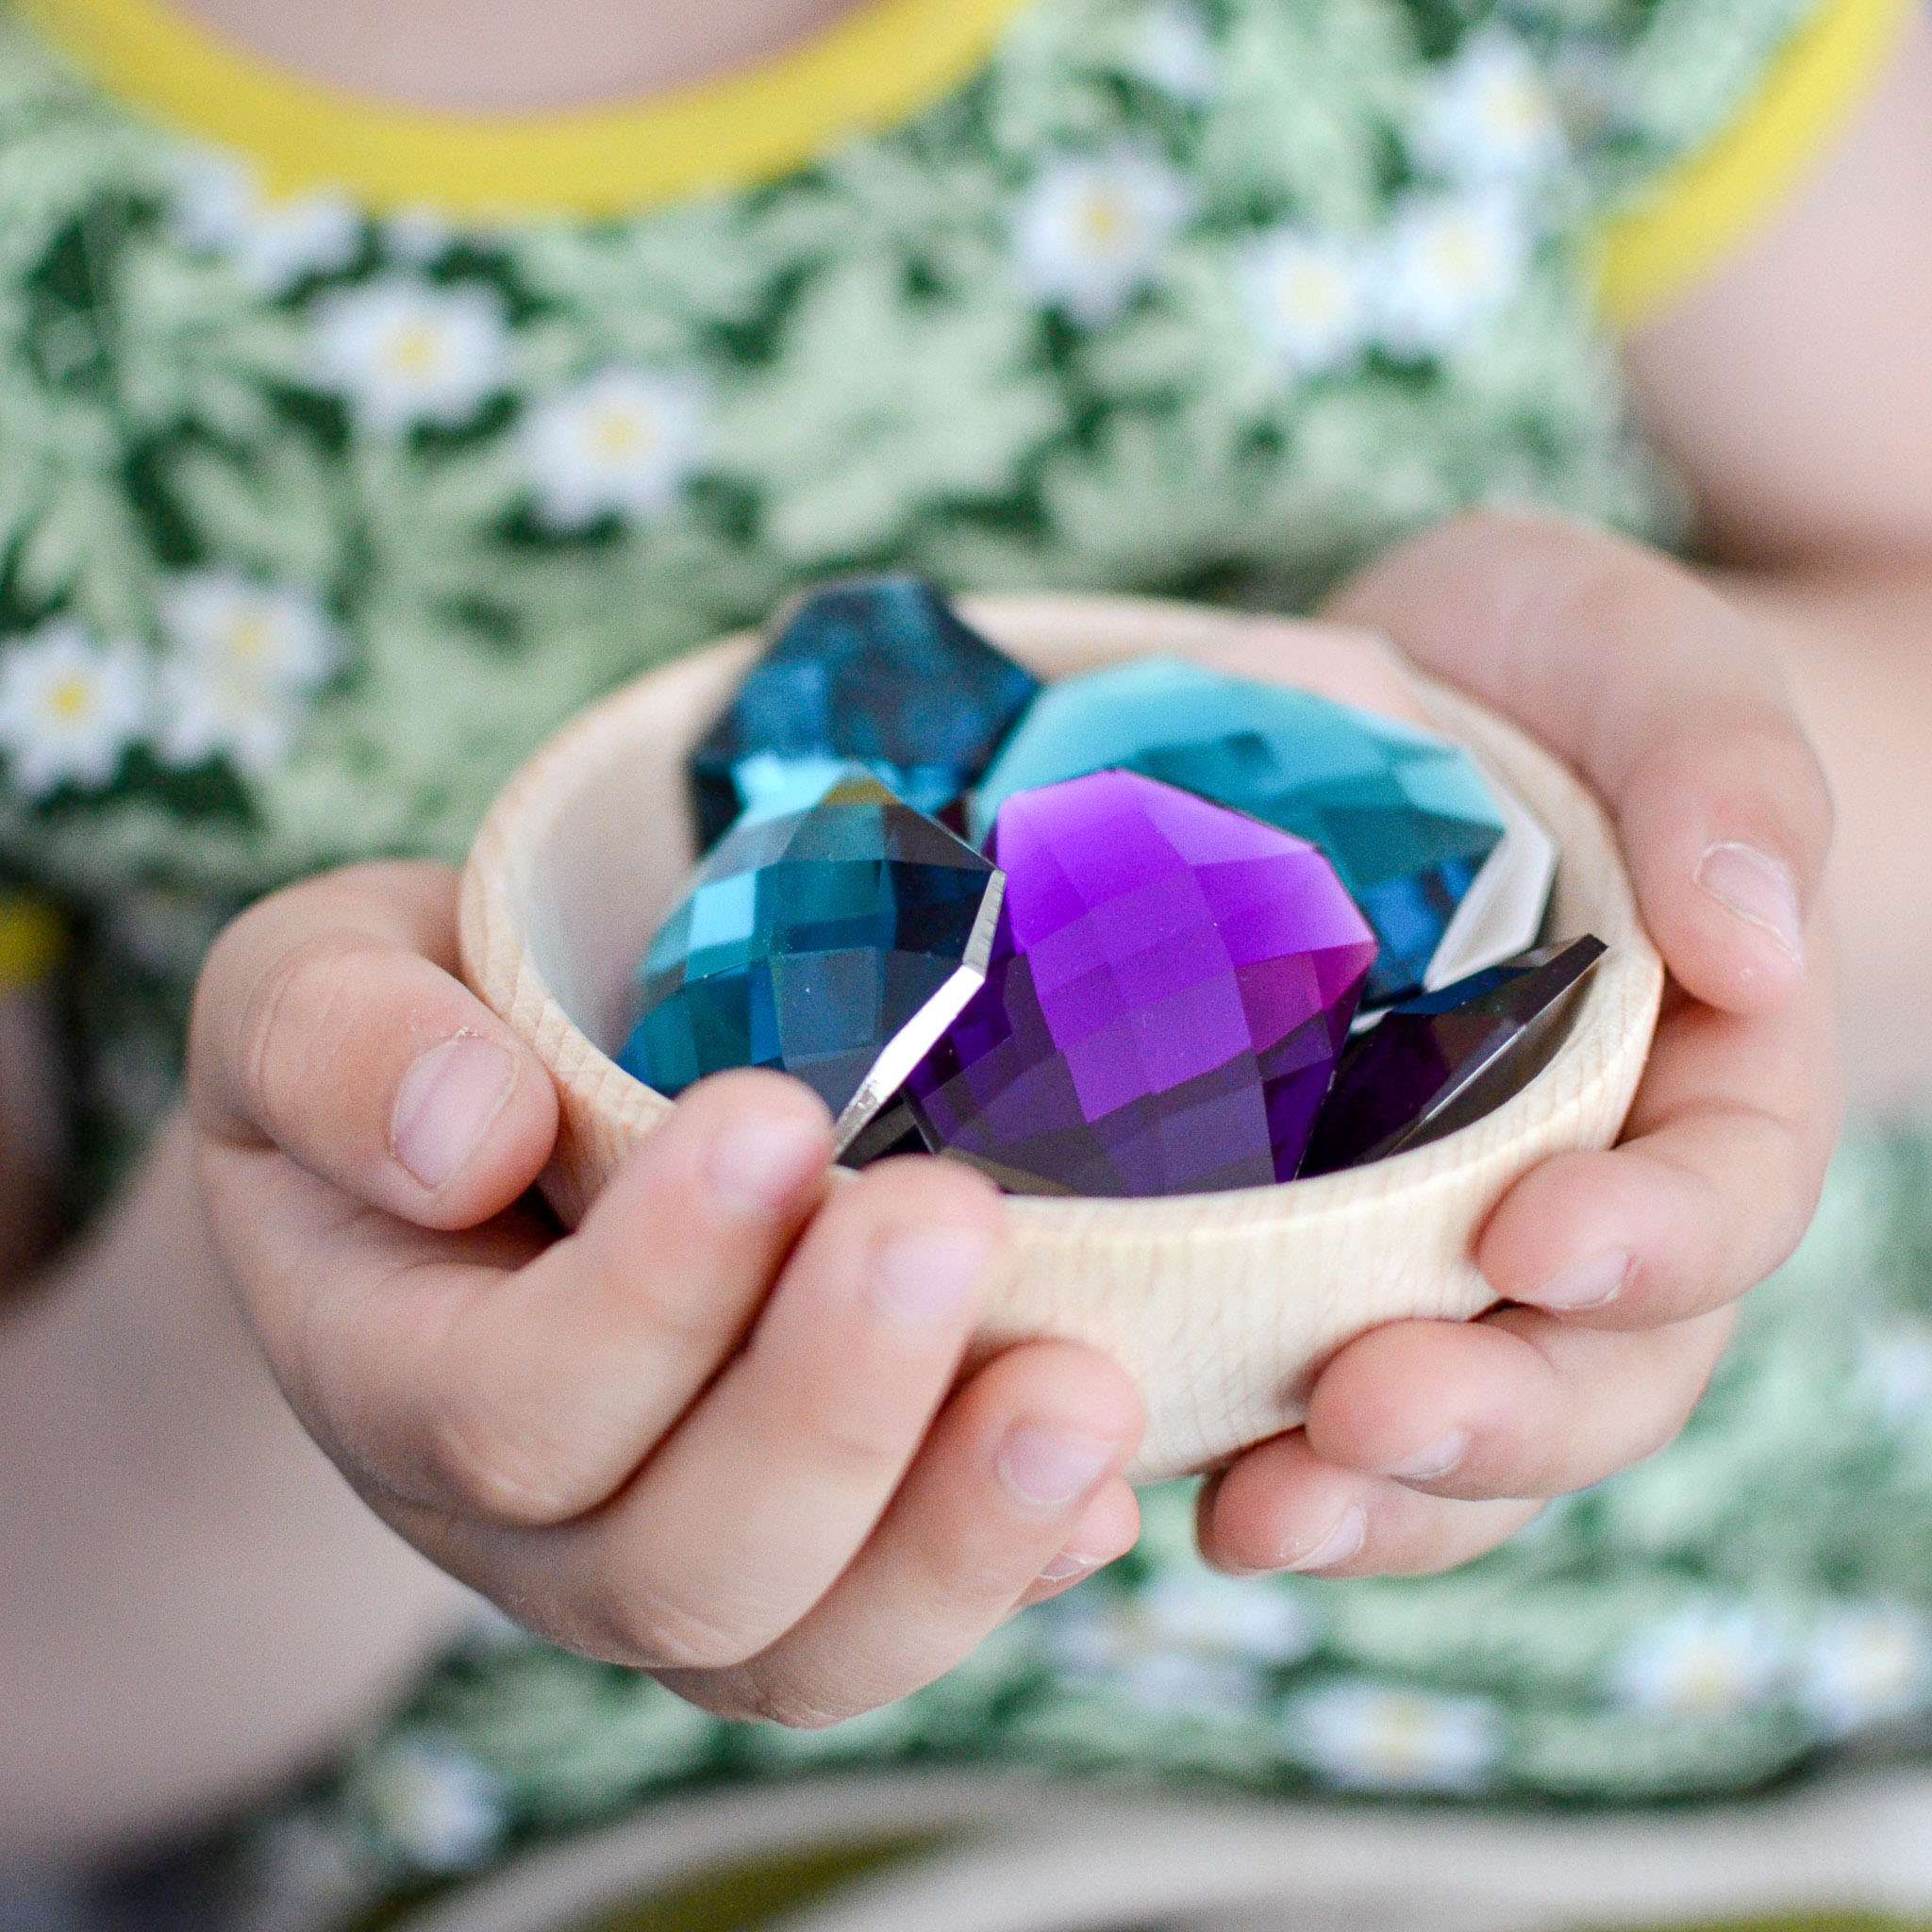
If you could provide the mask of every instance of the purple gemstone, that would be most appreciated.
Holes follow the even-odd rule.
[[[926,1145],[972,1162],[1015,1191],[1118,1196],[1173,1195],[1267,1184],[1293,1177],[1377,951],[1373,932],[1317,848],[1270,825],[1132,773],[1105,772],[1011,796],[1002,805],[989,853],[1008,879],[985,984],[908,1082],[907,1096]]]

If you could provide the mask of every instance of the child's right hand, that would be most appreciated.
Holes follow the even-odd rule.
[[[1013,1347],[954,1386],[985,1291],[1005,1263],[1004,1213],[995,1191],[954,1163],[893,1160],[829,1191],[830,1122],[799,1084],[758,1072],[728,1074],[692,1091],[567,1238],[524,1202],[557,1132],[557,1097],[541,1064],[455,978],[455,877],[442,868],[386,864],[333,874],[261,902],[226,931],[210,957],[196,1000],[189,1087],[206,1205],[221,1250],[275,1376],[303,1423],[371,1507],[414,1545],[534,1630],[575,1650],[650,1670],[693,1701],[728,1715],[822,1724],[898,1698],[947,1671],[1019,1604],[1052,1592],[1132,1546],[1139,1518],[1121,1472],[1139,1441],[1141,1407],[1125,1374],[1100,1356],[1059,1342]]]

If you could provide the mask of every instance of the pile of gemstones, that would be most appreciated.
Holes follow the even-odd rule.
[[[1016,1193],[1128,1197],[1188,1194],[1263,1185],[1357,1167],[1440,1138],[1487,1112],[1532,1078],[1559,1042],[1568,998],[1605,950],[1593,938],[1538,949],[1557,858],[1550,837],[1504,788],[1448,740],[1376,713],[1176,660],[1141,658],[1043,688],[917,577],[839,583],[795,604],[690,762],[705,858],[639,969],[636,1018],[620,1063],[667,1096],[728,1067],[771,1067],[808,1082],[832,1109],[847,1165],[914,1148],[964,1159]]]

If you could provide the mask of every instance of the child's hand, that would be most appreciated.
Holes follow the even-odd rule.
[[[1132,1545],[1139,1518],[1120,1472],[1139,1441],[1141,1409],[1123,1373],[1100,1357],[1058,1342],[1011,1348],[948,1394],[987,1287],[1004,1264],[1004,1214],[992,1189],[953,1163],[888,1162],[825,1198],[831,1125],[807,1089],[766,1074],[731,1074],[695,1089],[565,1240],[520,1202],[548,1158],[557,1099],[541,1065],[454,978],[456,881],[441,869],[394,865],[347,871],[284,892],[246,913],[214,949],[197,998],[190,1086],[206,1199],[219,1243],[278,1380],[309,1431],[375,1510],[418,1548],[537,1631],[585,1653],[652,1670],[694,1701],[724,1713],[819,1724],[898,1698],[950,1668],[1021,1601],[1049,1593]]]
[[[1513,717],[1583,773],[1615,817],[1644,915],[1674,980],[1651,1062],[1620,1148],[1552,1159],[1511,1191],[1482,1233],[1476,1260],[1507,1307],[1475,1324],[1399,1323],[1340,1350],[1314,1385],[1306,1428],[1252,1451],[1208,1488],[1199,1516],[1204,1551],[1230,1569],[1296,1568],[1351,1574],[1446,1569],[1505,1541],[1550,1497],[1597,1482],[1672,1441],[1694,1407],[1730,1334],[1733,1302],[1787,1258],[1810,1219],[1837,1130],[1839,1107],[1828,944],[1807,917],[1830,841],[1831,805],[1818,763],[1790,713],[1771,651],[1750,624],[1690,572],[1633,546],[1559,523],[1493,516],[1468,519],[1403,548],[1342,592],[1336,615],[1391,636],[1425,668]]]

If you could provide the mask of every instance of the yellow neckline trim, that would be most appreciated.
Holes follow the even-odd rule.
[[[1608,225],[1601,239],[1599,287],[1603,308],[1613,325],[1628,330],[1656,316],[1764,227],[1857,108],[1872,94],[1912,16],[1916,0],[1824,0],[1774,65],[1757,98],[1724,134],[1665,180],[1653,195]]]
[[[856,9],[795,48],[725,76],[634,105],[525,116],[473,116],[390,106],[305,79],[240,48],[159,0],[15,0],[15,5],[99,84],[147,114],[253,158],[273,194],[338,187],[376,212],[424,206],[475,217],[549,214],[616,215],[776,178],[846,139],[903,123],[971,75],[1024,0],[860,0]]]

